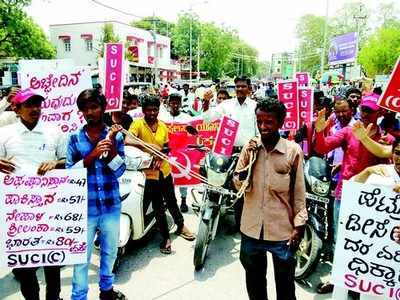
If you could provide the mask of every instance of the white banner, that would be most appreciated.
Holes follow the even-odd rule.
[[[14,268],[43,266],[48,265],[67,265],[83,263],[87,260],[86,250],[87,246],[87,179],[86,169],[74,169],[72,170],[54,170],[43,176],[27,174],[15,174],[7,175],[0,173],[0,216],[3,224],[0,236],[0,265]]]
[[[332,283],[346,289],[387,299],[400,299],[400,245],[395,242],[393,236],[394,227],[400,225],[400,194],[394,193],[390,187],[381,186],[345,181],[343,187],[343,191],[340,211],[338,237],[336,244],[332,274]]]
[[[37,71],[35,72],[31,71],[27,72],[21,71],[21,85],[22,89],[31,88],[38,94],[42,95],[45,99],[42,106],[41,120],[59,126],[62,131],[66,133],[76,131],[85,121],[76,104],[77,96],[84,90],[92,87],[90,70],[85,67],[72,67],[68,70]]]

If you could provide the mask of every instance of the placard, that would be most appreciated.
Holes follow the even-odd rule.
[[[90,71],[87,67],[71,67],[68,71],[64,68],[63,70],[41,71],[21,71],[21,89],[31,88],[36,93],[44,97],[45,99],[42,104],[41,119],[42,121],[56,125],[65,133],[73,132],[79,129],[82,125],[86,123],[81,112],[78,109],[76,102],[78,95],[84,90],[92,87]]]
[[[299,90],[299,106],[300,124],[310,124],[312,123],[313,115],[313,90],[312,88],[304,87],[300,87]]]
[[[301,86],[305,87],[309,85],[310,81],[310,76],[308,72],[297,72],[295,75],[295,77],[298,81],[298,85]]]
[[[378,296],[388,299],[400,299],[400,245],[394,241],[393,232],[394,227],[400,225],[400,194],[394,192],[390,187],[344,181],[339,220],[338,237],[336,243],[332,276],[332,283],[346,289],[374,296]]]
[[[8,175],[0,173],[0,213],[1,219],[4,223],[0,237],[0,265],[15,268],[61,265],[68,265],[84,263],[87,261],[87,180],[86,169],[73,169],[69,170],[54,170],[43,176],[22,173]]]
[[[277,90],[278,92],[278,100],[284,104],[287,110],[286,116],[282,130],[298,130],[300,126],[299,108],[298,95],[298,83],[296,78],[291,80],[287,80],[278,82]]]
[[[124,55],[124,45],[121,43],[106,43],[105,46],[105,73],[104,71],[105,81],[104,94],[107,100],[106,112],[116,111],[120,111],[122,108],[122,102],[124,79],[123,75]]]
[[[224,115],[220,123],[213,149],[213,153],[222,155],[231,156],[234,145],[239,126],[239,122],[236,121]]]

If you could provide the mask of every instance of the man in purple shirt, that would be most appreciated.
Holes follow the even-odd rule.
[[[319,112],[315,125],[316,134],[315,145],[315,151],[321,154],[325,154],[337,148],[341,147],[344,153],[341,171],[335,193],[334,216],[333,224],[334,228],[334,241],[336,241],[341,196],[343,180],[347,180],[359,173],[367,167],[381,163],[383,161],[368,151],[357,138],[353,135],[352,128],[348,126],[339,130],[335,134],[328,137],[324,137],[324,130],[328,123],[325,119],[325,112],[323,110]],[[382,138],[382,134],[377,124],[377,119],[381,114],[379,106],[377,104],[377,97],[374,95],[363,96],[360,106],[360,112],[361,120],[365,127],[371,124],[370,136],[373,140],[378,141]],[[319,293],[326,293],[333,291],[333,285],[326,283],[317,288]]]

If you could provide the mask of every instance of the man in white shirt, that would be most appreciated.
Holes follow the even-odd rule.
[[[181,112],[182,100],[180,94],[175,93],[169,95],[168,104],[169,111],[160,111],[158,119],[165,123],[170,124],[178,123],[183,124],[188,124],[192,119],[192,117],[186,113]],[[186,202],[187,192],[187,187],[180,187],[181,202],[180,209],[182,213],[188,212],[188,207]]]
[[[48,124],[44,124],[40,121],[41,105],[44,98],[35,94],[31,89],[19,91],[12,100],[15,105],[15,110],[19,117],[16,123],[0,128],[0,172],[8,174],[20,169],[27,171],[31,170],[39,175],[43,175],[50,170],[58,168],[64,168],[65,162],[66,145],[61,132],[54,128]],[[24,268],[22,269],[14,269],[13,273],[19,278],[21,291],[25,299],[34,300],[39,300],[39,286],[36,274],[37,268]],[[44,269],[47,287],[46,288],[46,299],[59,299],[60,289],[60,266],[45,266]]]
[[[247,143],[252,138],[258,135],[258,127],[257,129],[255,110],[257,102],[249,98],[251,82],[249,78],[245,77],[239,77],[235,78],[236,94],[236,98],[227,99],[219,104],[212,110],[209,109],[210,101],[212,99],[213,95],[212,91],[207,91],[204,96],[203,107],[203,114],[204,120],[210,122],[223,117],[225,115],[239,122],[239,126],[238,131],[234,145],[237,151]]]
[[[239,122],[239,126],[236,138],[234,144],[233,152],[240,152],[242,147],[251,139],[258,135],[259,133],[257,125],[255,111],[257,104],[257,102],[249,98],[251,90],[251,80],[246,77],[237,77],[234,81],[235,83],[236,97],[224,101],[219,104],[213,109],[209,109],[210,100],[213,98],[213,94],[211,90],[207,91],[204,95],[203,104],[203,117],[205,121],[210,122],[223,117],[225,115]],[[243,198],[242,200],[237,201],[234,208],[235,210],[235,218],[236,224],[235,231],[238,231],[240,227],[240,222],[243,206]]]
[[[182,101],[182,111],[186,113],[189,113],[190,110],[192,105],[194,102],[195,98],[195,94],[189,91],[189,84],[185,83],[182,87],[184,89],[181,91]]]

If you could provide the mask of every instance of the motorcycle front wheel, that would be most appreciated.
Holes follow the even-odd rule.
[[[322,241],[318,236],[314,229],[310,224],[306,224],[303,238],[300,243],[298,249],[296,253],[296,258],[297,262],[295,272],[295,279],[299,280],[308,277],[314,270],[316,266],[319,261],[322,245]]]
[[[197,271],[201,269],[203,267],[208,248],[210,237],[210,227],[208,223],[207,223],[202,219],[200,219],[197,236],[196,235],[196,240],[194,252],[194,262],[195,270]]]

